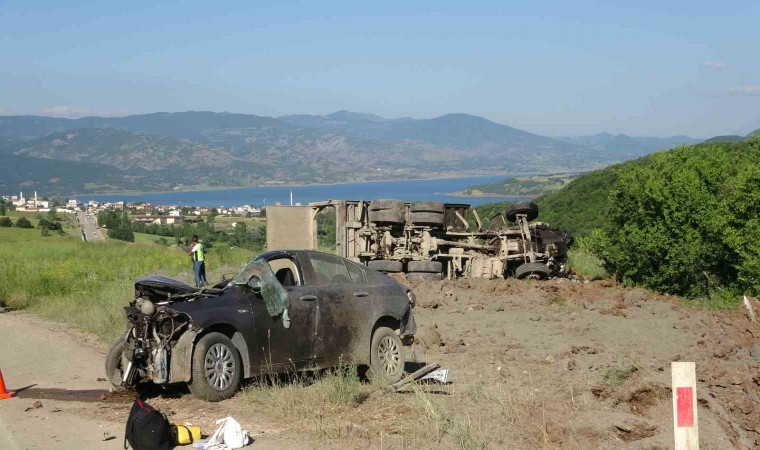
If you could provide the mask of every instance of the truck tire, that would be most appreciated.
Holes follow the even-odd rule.
[[[418,272],[437,273],[441,273],[443,269],[443,264],[438,261],[409,261],[407,264],[407,268],[408,272]]]
[[[403,201],[394,199],[378,199],[370,202],[369,209],[370,211],[393,210],[399,210],[403,211],[405,208],[405,204]]]
[[[531,221],[535,220],[538,216],[538,205],[533,202],[516,202],[507,207],[505,214],[508,221],[515,222],[517,214],[523,214],[527,216],[527,220]]]
[[[426,201],[417,201],[410,204],[410,211],[414,213],[415,212],[434,212],[443,214],[445,211],[445,207],[444,203],[440,202]]]
[[[368,262],[368,267],[375,270],[382,272],[391,273],[397,273],[403,271],[403,262],[394,260],[372,260]]]
[[[401,224],[405,223],[405,214],[404,210],[390,209],[383,210],[369,210],[369,221],[375,223]]]
[[[428,212],[412,212],[410,215],[410,220],[413,225],[427,225],[442,226],[444,223],[444,213]]]
[[[231,340],[222,333],[212,332],[201,337],[194,347],[192,365],[192,379],[188,386],[193,395],[203,400],[213,402],[224,400],[233,397],[238,389],[242,378],[243,368],[240,355]]]
[[[405,355],[401,340],[396,332],[390,328],[386,327],[378,327],[373,333],[371,342],[370,353],[370,367],[368,373],[369,377],[380,381],[384,383],[391,384],[398,382],[403,377],[405,365]]]
[[[544,280],[550,277],[550,271],[546,264],[537,262],[535,263],[525,263],[519,266],[515,271],[515,277],[519,279],[531,278],[535,279]]]
[[[408,272],[405,276],[408,281],[439,281],[443,280],[443,273],[417,272]]]
[[[108,380],[116,390],[121,391],[125,390],[121,383],[122,383],[123,372],[124,368],[122,366],[122,354],[126,345],[126,340],[125,336],[121,336],[113,342],[108,351],[105,364],[106,377]]]

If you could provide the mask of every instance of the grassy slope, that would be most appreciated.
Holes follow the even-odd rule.
[[[166,247],[149,243],[129,243],[112,240],[101,243],[84,243],[75,233],[42,237],[38,229],[0,228],[0,295],[0,303],[13,308],[27,309],[44,317],[69,323],[80,329],[94,333],[104,339],[110,339],[124,330],[123,308],[132,297],[134,279],[156,272],[189,280],[191,273],[187,255],[175,247]],[[239,249],[214,248],[207,261],[210,281],[220,279],[222,273],[233,271],[253,256],[250,252]]]

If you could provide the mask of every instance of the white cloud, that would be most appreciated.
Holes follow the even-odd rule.
[[[703,63],[702,67],[715,70],[721,70],[726,69],[727,65],[726,63],[722,61],[711,60],[704,63]]]
[[[740,86],[729,89],[729,93],[737,95],[751,96],[760,95],[760,83],[755,85],[750,85]]]
[[[76,108],[68,106],[52,106],[54,107],[41,108],[41,113],[51,116],[66,117],[76,117],[85,115],[89,113],[89,109],[85,108]]]

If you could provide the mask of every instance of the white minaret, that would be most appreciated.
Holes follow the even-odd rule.
[[[290,206],[293,206],[293,193],[291,189],[290,194]]]
[[[34,191],[34,206],[37,207],[38,205],[37,191]]]

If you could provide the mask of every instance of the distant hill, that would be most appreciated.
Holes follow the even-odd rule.
[[[722,136],[716,136],[708,139],[704,141],[705,143],[726,142],[743,142],[746,138],[745,136],[731,135],[724,135]]]
[[[679,145],[689,145],[701,142],[701,139],[696,139],[681,135],[661,138],[662,137],[633,137],[623,134],[614,135],[609,133],[601,133],[596,135],[572,137],[565,137],[560,139],[581,144],[605,153],[610,153],[618,156],[620,160],[633,159],[660,150],[664,150],[673,148]]]
[[[89,192],[133,189],[137,184],[125,181],[123,171],[140,170],[142,189],[154,190],[292,183],[324,183],[520,172],[538,172],[553,173],[592,170],[644,153],[656,146],[642,138],[629,138],[623,135],[598,135],[592,139],[557,139],[531,133],[467,114],[450,114],[430,119],[387,119],[370,114],[341,111],[324,116],[294,115],[275,118],[250,114],[195,112],[141,114],[123,117],[88,117],[69,119],[34,116],[0,116],[0,154],[22,157],[21,162],[39,159],[99,164],[114,168],[118,172],[102,171],[113,182],[76,184]],[[30,178],[46,181],[51,165],[32,163]],[[68,193],[62,184],[58,184],[61,192]]]

